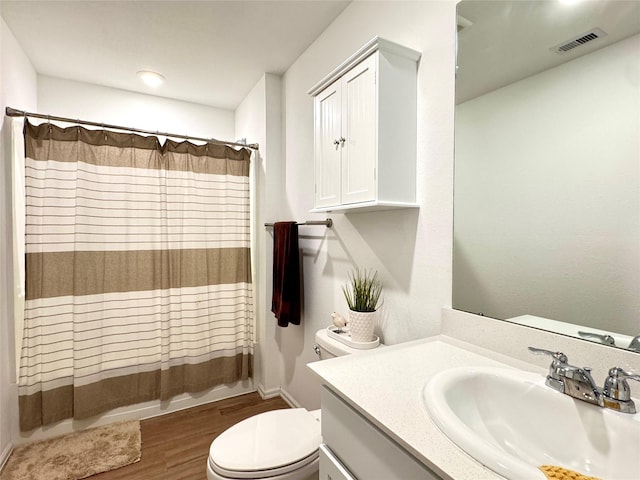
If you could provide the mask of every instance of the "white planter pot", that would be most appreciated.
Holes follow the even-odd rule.
[[[373,335],[377,312],[358,312],[350,310],[349,313],[348,325],[351,336],[351,340],[354,342],[369,342],[373,340]]]

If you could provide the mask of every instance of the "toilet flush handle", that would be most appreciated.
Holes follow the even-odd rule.
[[[316,344],[314,344],[313,348],[318,357],[322,356],[321,355],[321,351],[320,347]]]

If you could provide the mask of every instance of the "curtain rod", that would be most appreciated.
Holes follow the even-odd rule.
[[[301,226],[312,225],[323,225],[327,227],[328,228],[332,228],[333,224],[333,222],[331,218],[327,218],[327,219],[320,221],[313,221],[297,222],[297,225]],[[264,223],[265,228],[266,227],[273,227],[275,223]]]
[[[140,133],[191,140],[203,141],[216,144],[238,147],[248,148],[254,150],[258,150],[259,146],[257,143],[247,144],[237,142],[223,141],[211,138],[206,138],[159,132],[107,124],[95,122],[41,114],[30,112],[21,111],[10,107],[6,107],[6,115],[10,117],[19,117],[21,116],[45,119],[49,121],[58,121],[75,124],[95,126],[104,128],[121,130]]]

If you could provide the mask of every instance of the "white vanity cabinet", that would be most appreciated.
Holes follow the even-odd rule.
[[[355,209],[387,209],[397,207],[415,207],[416,145],[416,97],[417,65],[420,53],[389,41],[376,37],[312,88],[309,92],[314,98],[315,212],[337,211]]]
[[[320,480],[440,480],[438,476],[362,416],[326,386],[322,390],[322,435],[324,443],[320,451]]]

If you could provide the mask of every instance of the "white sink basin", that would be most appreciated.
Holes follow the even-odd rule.
[[[464,367],[444,371],[432,378],[423,388],[423,400],[429,414],[440,430],[465,452],[498,474],[513,480],[537,479],[546,480],[545,475],[537,468],[542,465],[555,465],[606,480],[634,480],[640,478],[640,414],[625,414],[591,405],[555,391],[546,386],[544,376],[518,370],[474,367]]]

